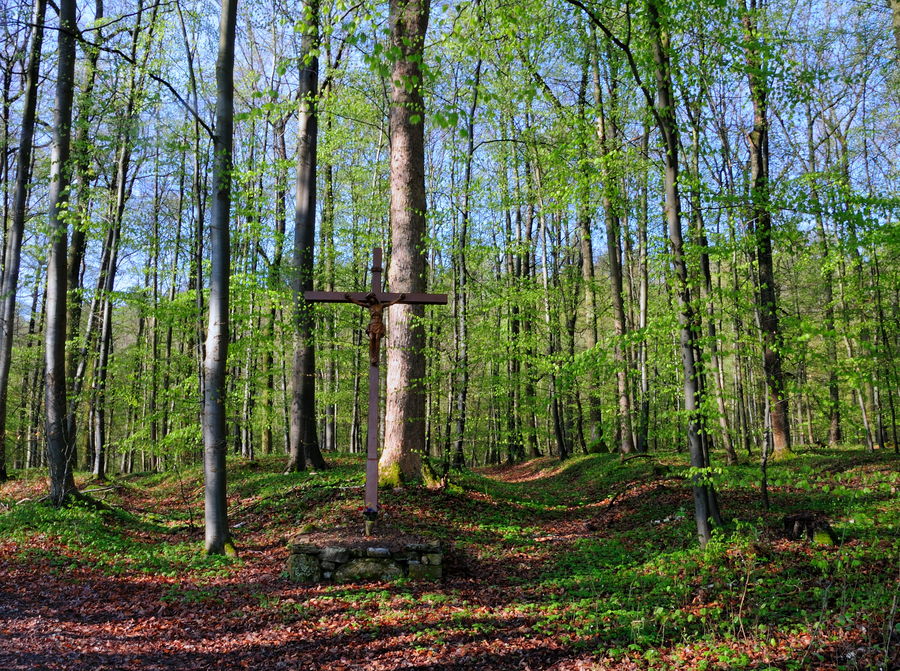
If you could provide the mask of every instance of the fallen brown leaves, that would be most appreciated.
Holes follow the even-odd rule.
[[[566,596],[562,590],[527,582],[544,571],[552,554],[582,539],[618,533],[639,525],[637,513],[652,501],[668,509],[683,505],[687,492],[664,481],[633,483],[619,494],[529,520],[532,542],[523,544],[498,533],[488,537],[480,526],[457,523],[447,578],[441,584],[298,586],[279,577],[288,553],[282,541],[292,530],[255,511],[254,500],[234,503],[244,510],[240,562],[223,574],[169,576],[138,574],[106,575],[53,537],[34,536],[27,549],[11,541],[0,541],[0,669],[11,671],[163,670],[316,669],[346,671],[489,669],[569,671],[648,668],[643,651],[626,651],[609,657],[593,638],[536,627],[539,616],[531,605]],[[847,626],[836,641],[816,641],[807,633],[779,632],[764,642],[750,636],[727,643],[732,654],[745,654],[748,668],[803,668],[809,649],[831,650],[827,658],[808,662],[806,668],[835,669],[865,646],[868,637],[856,626]],[[463,518],[500,506],[484,493],[396,492],[391,505],[424,525],[440,525],[448,510]],[[656,668],[693,669],[716,657],[709,644],[699,641],[684,645],[670,645],[657,651]],[[146,531],[130,531],[146,543],[196,539],[199,530],[182,527],[161,538]],[[687,614],[723,604],[704,594],[699,580],[693,602],[684,605]],[[151,510],[161,504],[133,489],[123,499],[131,509]],[[528,481],[540,467],[533,464],[505,474],[507,481]],[[782,547],[772,542],[772,552],[803,554],[805,546]],[[162,505],[181,506],[185,500],[175,493]],[[18,483],[16,494],[29,495],[29,488]],[[715,662],[708,668],[729,668],[725,662]]]

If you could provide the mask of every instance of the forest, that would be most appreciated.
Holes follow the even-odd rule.
[[[177,481],[189,537],[201,503],[206,555],[241,554],[231,513],[246,514],[249,484],[261,468],[284,487],[355,487],[364,460],[370,360],[366,312],[353,305],[311,303],[305,291],[368,292],[374,248],[383,248],[385,291],[447,293],[448,305],[395,305],[386,311],[380,397],[381,484],[390,499],[423,482],[422,496],[455,496],[469,485],[509,497],[513,474],[534,463],[540,484],[569,503],[553,463],[607,503],[653,514],[652,498],[635,483],[677,472],[691,530],[684,539],[702,551],[719,546],[736,518],[814,510],[816,530],[853,516],[795,496],[820,486],[896,493],[900,307],[900,2],[760,0],[477,0],[465,1],[233,0],[7,0],[0,9],[0,184],[3,219],[0,296],[0,483],[0,530],[50,529],[87,505],[102,517],[118,506],[158,506],[118,490],[139,482],[152,493]],[[877,562],[896,554],[896,505],[866,499],[875,527],[867,547]],[[874,608],[886,637],[878,649],[888,667],[898,600],[895,590]],[[890,562],[875,571],[889,592]],[[57,512],[39,512],[34,501],[50,501]],[[843,467],[854,484],[837,485]]]

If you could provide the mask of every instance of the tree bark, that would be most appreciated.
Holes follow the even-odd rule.
[[[657,91],[655,114],[663,140],[665,171],[664,180],[665,202],[664,207],[675,274],[679,310],[680,342],[683,376],[684,407],[689,416],[687,434],[691,467],[701,469],[707,466],[700,435],[700,421],[698,403],[697,372],[694,343],[692,305],[682,236],[680,195],[678,186],[679,166],[678,161],[679,143],[677,133],[669,57],[670,42],[661,22],[659,0],[648,0],[647,5]],[[696,526],[700,545],[705,546],[711,538],[710,520],[711,514],[711,487],[695,475],[693,490]]]
[[[691,182],[690,190],[691,220],[695,245],[699,248],[701,277],[700,292],[701,302],[705,305],[706,317],[706,331],[709,343],[710,358],[709,363],[709,376],[705,375],[705,371],[701,371],[701,379],[708,392],[709,378],[712,380],[722,446],[726,454],[726,462],[731,465],[736,464],[738,460],[733,444],[724,397],[724,383],[721,360],[719,354],[715,304],[713,298],[713,288],[709,254],[709,248],[699,190],[701,177],[700,170],[700,122],[699,113],[689,112],[692,127]]]
[[[638,356],[640,371],[640,405],[636,438],[636,451],[645,454],[649,448],[649,433],[650,399],[648,361],[648,337],[646,331],[648,323],[649,278],[648,261],[648,190],[649,170],[644,169],[641,182],[640,195],[640,210],[638,220],[638,253],[639,261],[638,326],[640,333]],[[645,126],[641,141],[641,154],[646,163],[648,156],[650,128]]]
[[[600,75],[598,50],[594,44],[593,65],[595,100],[598,109],[597,138],[601,162],[602,202],[606,232],[610,285],[613,308],[613,321],[615,337],[613,344],[618,396],[619,450],[623,455],[634,451],[633,435],[631,428],[631,405],[628,381],[628,365],[624,343],[627,327],[623,288],[623,271],[621,241],[621,217],[619,211],[621,207],[622,195],[619,188],[620,184],[615,167],[610,165],[618,151],[619,133],[616,121],[618,98],[616,75],[610,75],[610,99],[608,105],[603,101]]]
[[[392,47],[397,55],[392,68],[390,139],[391,192],[390,215],[392,252],[388,277],[392,292],[420,292],[425,290],[425,260],[426,204],[424,162],[424,107],[421,64],[429,16],[429,0],[390,0],[389,20]],[[423,306],[398,304],[390,310],[387,343],[387,391],[384,448],[380,461],[380,479],[383,484],[396,484],[421,479],[421,454],[425,444],[424,391],[421,386],[425,374]]]
[[[112,346],[112,296],[117,268],[122,223],[130,190],[128,182],[132,151],[137,119],[137,98],[143,86],[144,74],[138,74],[138,65],[130,68],[126,105],[121,117],[122,128],[118,140],[116,170],[111,189],[114,193],[113,208],[110,225],[110,244],[106,272],[98,292],[99,309],[101,322],[93,386],[93,446],[94,450],[93,467],[94,475],[99,479],[105,479],[106,397],[107,368]],[[139,0],[132,34],[130,51],[131,61],[136,62],[139,40],[145,28],[142,24],[143,12],[143,0]],[[149,28],[152,37],[156,14],[157,4],[151,16]],[[74,421],[71,421],[69,440],[74,441]],[[149,46],[140,66],[145,66],[150,53]],[[70,419],[75,414],[70,412]]]
[[[318,132],[317,110],[318,80],[319,11],[318,0],[310,0],[304,5],[306,21],[302,40],[298,124],[298,151],[293,262],[294,316],[294,347],[290,436],[290,455],[286,471],[300,471],[305,469],[307,458],[315,468],[326,468],[318,443],[315,400],[315,347],[313,337],[314,318],[311,306],[303,297],[303,292],[312,289],[315,236],[316,182]]]
[[[24,225],[27,208],[34,130],[46,0],[35,0],[32,22],[34,26],[26,74],[24,99],[12,210],[12,219],[7,231],[2,280],[0,287],[0,365],[0,482],[7,480],[6,455],[6,436],[8,393],[11,353],[16,317],[16,297],[18,286]]]
[[[586,325],[585,346],[589,352],[597,347],[598,338],[594,257],[589,198],[589,188],[588,153],[586,140],[581,140],[579,147],[584,165],[583,185],[581,190],[578,219],[582,285],[584,293],[584,320]],[[590,366],[588,372],[587,410],[588,422],[588,432],[587,447],[589,452],[608,452],[603,432],[600,386],[601,382],[595,366]],[[594,52],[592,47],[586,51],[579,101],[581,116],[585,121],[586,95],[589,62]]]
[[[204,364],[203,424],[205,489],[205,549],[208,554],[230,554],[234,552],[228,525],[226,490],[226,453],[227,449],[226,396],[226,368],[229,339],[230,220],[233,131],[233,81],[237,0],[222,0],[220,18],[218,53],[216,65],[216,118],[214,142],[213,184],[214,188],[210,238],[210,283],[209,312]]]
[[[757,0],[750,0],[749,10],[745,0],[743,16],[744,34],[750,92],[754,113],[753,130],[748,134],[751,170],[751,217],[749,226],[755,237],[755,248],[757,260],[757,286],[761,327],[763,339],[763,364],[770,403],[772,446],[772,456],[777,459],[791,450],[788,400],[782,365],[783,339],[779,324],[772,246],[772,226],[769,195],[769,136],[767,95],[768,91],[763,72],[762,57],[755,40],[759,39],[753,12],[757,11]]]
[[[69,157],[70,153],[75,60],[76,0],[59,0],[60,28],[58,34],[58,60],[50,175],[48,235],[50,240],[46,297],[47,313],[45,332],[45,352],[46,372],[45,387],[47,455],[50,473],[50,501],[60,507],[76,490],[72,471],[73,467],[70,455],[71,447],[66,429],[66,389],[65,358],[67,281],[66,272],[67,231],[64,215],[67,208],[70,173]]]
[[[812,175],[810,183],[810,197],[813,208],[822,260],[822,304],[824,308],[824,326],[827,333],[825,337],[828,372],[828,390],[827,413],[829,429],[828,434],[828,441],[833,447],[842,441],[841,412],[837,370],[838,366],[833,287],[834,283],[833,271],[831,263],[829,244],[818,186],[818,168],[814,140],[814,122],[810,108],[807,106],[807,134],[808,168]]]
[[[461,209],[461,220],[457,252],[457,274],[456,299],[458,303],[457,318],[458,348],[457,366],[459,378],[455,402],[455,424],[454,466],[460,469],[464,463],[464,449],[466,425],[467,401],[469,381],[467,313],[468,299],[466,283],[468,272],[466,266],[466,257],[470,219],[470,208],[472,173],[475,147],[474,137],[475,115],[477,110],[482,61],[478,58],[474,75],[472,99],[468,112],[467,123],[467,147],[463,183],[463,201]]]
[[[92,150],[89,139],[89,132],[96,121],[93,117],[96,105],[94,90],[97,74],[100,49],[90,46],[85,46],[87,57],[84,66],[83,87],[79,95],[73,154],[73,191],[76,197],[72,207],[75,214],[67,260],[67,339],[70,344],[67,350],[66,370],[69,377],[69,403],[67,419],[67,430],[72,446],[72,459],[76,461],[77,445],[77,412],[80,399],[81,381],[76,377],[80,362],[89,350],[84,347],[73,347],[81,327],[83,303],[83,267],[87,244],[90,210],[90,188],[95,177],[91,173]],[[104,0],[95,0],[94,19],[95,25],[104,19]],[[98,43],[103,41],[102,31],[99,27],[94,35]],[[93,335],[89,330],[85,340]]]
[[[269,274],[269,289],[275,291],[281,282],[284,241],[286,228],[287,171],[285,167],[287,157],[285,137],[286,127],[286,119],[282,116],[277,119],[273,125],[275,160],[274,217],[275,229],[274,252]],[[266,419],[262,437],[262,452],[270,455],[273,451],[273,433],[272,426],[275,420],[275,374],[273,353],[276,345],[276,325],[278,314],[277,304],[273,299],[269,312],[267,330],[267,344],[264,354],[263,367],[267,375]]]

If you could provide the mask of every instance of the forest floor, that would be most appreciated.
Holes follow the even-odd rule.
[[[581,456],[562,463],[547,459],[456,476],[447,490],[409,489],[384,492],[384,509],[392,524],[411,533],[442,540],[449,548],[442,581],[306,586],[282,578],[289,537],[304,525],[340,525],[359,521],[363,462],[359,457],[331,456],[332,468],[318,473],[282,475],[280,458],[230,462],[229,511],[239,559],[202,555],[202,475],[195,467],[175,473],[129,475],[100,484],[81,477],[78,483],[110,509],[81,506],[56,511],[37,500],[47,491],[45,473],[21,473],[0,488],[0,669],[13,670],[388,669],[900,669],[900,458],[888,450],[869,454],[849,449],[803,452],[770,468],[770,510],[761,507],[756,464],[721,469],[716,481],[726,525],[704,551],[697,548],[684,455],[672,454],[621,462],[612,455]],[[835,547],[784,538],[783,517],[798,511],[826,515],[839,539]]]

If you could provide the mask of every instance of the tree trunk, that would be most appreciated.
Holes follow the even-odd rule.
[[[638,301],[638,327],[641,333],[638,354],[640,373],[640,406],[636,439],[636,450],[640,453],[647,453],[649,446],[649,430],[650,400],[647,339],[649,284],[648,255],[648,190],[649,170],[644,169],[641,182],[640,195],[640,210],[638,220],[638,252],[640,273]],[[650,128],[645,126],[641,141],[641,155],[646,159],[648,155]]]
[[[87,57],[84,67],[84,86],[79,96],[78,115],[76,122],[73,157],[73,189],[75,196],[73,207],[75,214],[67,262],[67,318],[68,342],[66,367],[69,387],[69,404],[67,420],[67,430],[72,446],[72,459],[76,460],[77,446],[77,414],[80,392],[80,381],[75,377],[79,367],[79,354],[83,354],[82,349],[71,346],[77,339],[82,320],[83,296],[83,268],[87,242],[91,202],[90,191],[94,177],[91,173],[92,149],[88,133],[96,122],[93,118],[96,102],[94,93],[100,49],[85,46]],[[103,0],[95,0],[94,25],[102,21],[104,17]],[[93,37],[98,43],[103,41],[102,30],[98,28]]]
[[[807,106],[807,134],[808,168],[812,175],[810,183],[810,197],[813,208],[822,260],[822,304],[824,308],[824,327],[827,333],[825,337],[828,372],[828,389],[827,412],[829,428],[828,441],[833,447],[842,441],[841,419],[837,369],[838,366],[833,289],[834,280],[827,233],[824,222],[824,215],[818,189],[818,169],[814,141],[814,121],[809,106]]]
[[[664,179],[665,203],[664,207],[675,274],[679,309],[680,341],[683,375],[684,406],[688,416],[687,435],[691,466],[698,470],[707,466],[701,443],[696,364],[694,357],[694,335],[691,329],[693,319],[686,263],[683,247],[681,220],[681,204],[678,184],[679,168],[678,161],[679,141],[677,135],[674,99],[672,89],[669,55],[670,44],[668,36],[661,25],[659,0],[648,0],[647,6],[651,35],[657,94],[655,114],[663,140],[665,171]],[[704,547],[710,539],[711,486],[703,483],[695,475],[693,490],[695,518],[699,542]]]
[[[518,288],[521,269],[521,255],[514,247],[515,238],[513,237],[512,214],[507,206],[505,213],[505,251],[507,290],[510,297],[508,319],[508,339],[506,344],[508,384],[510,388],[508,410],[506,421],[506,457],[509,462],[524,460],[524,448],[521,432],[521,367],[519,351],[519,331],[520,325],[519,306],[516,294]],[[502,176],[505,201],[511,202],[508,181],[504,178],[509,172],[505,169]],[[516,217],[519,221],[521,210],[517,208]],[[517,230],[522,230],[519,222]]]
[[[317,148],[318,123],[317,119],[319,20],[318,0],[308,0],[304,7],[307,22],[302,39],[298,125],[298,149],[293,264],[294,312],[294,346],[290,435],[290,456],[286,471],[300,471],[305,469],[307,458],[315,468],[326,468],[318,443],[315,400],[315,347],[313,337],[314,318],[311,306],[303,297],[303,292],[312,289],[315,233]]]
[[[217,90],[213,174],[214,195],[211,217],[210,246],[210,282],[209,313],[204,366],[203,423],[205,490],[205,549],[208,554],[230,554],[234,552],[228,525],[226,490],[226,368],[229,339],[230,223],[232,152],[233,142],[233,80],[237,0],[222,0],[220,19],[218,53],[216,65],[216,86]]]
[[[392,69],[390,140],[391,192],[390,215],[392,253],[388,278],[391,292],[420,292],[425,290],[425,260],[426,204],[424,162],[424,102],[422,92],[422,60],[429,15],[430,0],[390,0],[389,18],[392,48],[398,53]],[[425,374],[423,306],[398,304],[390,310],[387,344],[387,395],[385,421],[384,449],[380,462],[380,479],[383,484],[398,484],[404,481],[416,481],[422,476],[420,454],[424,447],[425,435],[423,378]]]
[[[618,399],[618,420],[619,450],[623,455],[634,451],[633,435],[631,428],[631,405],[628,381],[628,365],[624,342],[627,331],[623,286],[623,271],[621,241],[621,219],[620,214],[622,195],[619,188],[620,182],[610,164],[618,150],[619,132],[615,118],[618,104],[618,93],[615,73],[610,76],[610,100],[608,105],[604,104],[600,77],[598,48],[594,44],[593,65],[595,100],[598,109],[597,136],[599,153],[601,158],[602,202],[606,233],[614,327],[613,358],[615,362]]]
[[[0,482],[7,480],[6,455],[6,433],[9,377],[12,343],[16,318],[16,303],[25,217],[26,217],[35,122],[35,118],[46,0],[35,0],[33,15],[33,33],[26,74],[24,98],[11,221],[7,233],[0,297],[0,368]]]
[[[757,0],[750,0],[749,11],[745,2],[743,16],[749,84],[754,113],[754,128],[748,135],[750,150],[751,180],[751,218],[748,225],[755,237],[755,247],[757,258],[757,279],[760,321],[763,338],[763,364],[770,403],[772,442],[772,456],[777,459],[791,450],[788,401],[782,365],[783,338],[779,325],[772,247],[772,226],[769,196],[769,135],[767,98],[768,90],[763,71],[763,59],[755,42],[757,35],[755,19],[751,12],[758,11]]]
[[[709,366],[709,375],[703,377],[705,385],[709,385],[709,377],[712,379],[722,446],[726,454],[726,462],[731,465],[736,464],[738,460],[733,444],[724,397],[724,383],[721,360],[719,354],[715,304],[713,298],[713,288],[709,254],[709,248],[700,199],[700,121],[698,113],[690,113],[692,128],[691,182],[690,193],[692,229],[695,239],[694,243],[700,250],[701,287],[700,296],[706,310],[706,332],[709,342],[710,357]]]
[[[136,65],[131,68],[128,81],[126,106],[121,116],[123,126],[118,139],[116,170],[112,185],[114,196],[110,228],[111,233],[106,272],[98,292],[99,309],[101,316],[100,336],[94,373],[93,396],[94,419],[93,442],[94,452],[93,467],[94,475],[99,479],[105,479],[106,403],[106,386],[108,361],[112,347],[112,297],[117,269],[118,253],[125,207],[130,191],[128,182],[133,143],[136,129],[137,115],[136,109],[138,92],[143,88],[144,76]],[[140,36],[145,28],[142,24],[143,0],[138,2],[135,24],[132,32],[130,51],[131,61],[136,62]],[[157,5],[154,9],[149,26],[152,40]],[[69,439],[74,443],[74,421],[71,421]],[[150,52],[149,45],[141,65],[145,65]],[[74,417],[74,412],[70,412],[70,418]]]
[[[456,391],[454,465],[460,469],[464,463],[464,450],[469,374],[467,344],[468,340],[468,327],[467,311],[468,299],[466,283],[468,272],[466,266],[466,256],[470,218],[470,210],[472,171],[475,147],[474,138],[475,116],[477,110],[482,61],[478,58],[474,75],[472,99],[468,112],[467,125],[467,148],[463,184],[463,201],[461,211],[461,221],[457,253],[457,300],[458,361],[459,384]]]
[[[269,274],[269,289],[275,292],[280,286],[282,278],[282,267],[286,222],[287,172],[284,166],[287,158],[285,137],[286,127],[286,119],[282,116],[274,122],[273,135],[274,149],[276,161],[274,203],[274,217],[275,229],[274,252]],[[273,353],[276,347],[276,326],[278,315],[277,303],[273,300],[270,308],[267,330],[268,336],[263,365],[267,375],[266,418],[262,439],[262,450],[264,454],[270,454],[274,451],[272,425],[275,420],[275,373]]]
[[[66,272],[67,230],[64,215],[68,205],[69,165],[75,58],[76,0],[59,0],[60,28],[58,34],[58,60],[50,175],[48,236],[50,240],[46,297],[47,303],[47,315],[45,333],[45,354],[46,370],[45,389],[47,454],[50,473],[50,501],[57,506],[62,506],[75,490],[70,453],[71,448],[66,430],[66,389],[65,358],[67,281]]]
[[[589,352],[596,348],[598,339],[593,241],[591,223],[588,182],[591,174],[588,170],[588,152],[585,140],[581,140],[579,146],[584,173],[579,206],[578,220],[582,285],[584,293],[584,319],[586,326],[585,347]],[[601,382],[596,366],[589,366],[587,384],[588,452],[604,452],[608,451],[603,433],[600,386]],[[585,112],[588,69],[594,49],[589,49],[586,54],[579,99],[579,105],[582,119],[587,122]]]
[[[335,291],[335,254],[334,235],[335,213],[334,186],[334,169],[330,163],[324,166],[324,186],[321,233],[322,251],[326,289],[330,291]],[[328,403],[325,408],[324,435],[324,450],[333,452],[337,450],[337,405],[334,399],[337,389],[337,378],[336,351],[334,345],[336,334],[335,315],[331,311],[327,318],[327,332],[330,345],[325,377],[326,386],[329,396]],[[331,124],[329,115],[326,119],[326,136],[330,134]]]
[[[895,37],[897,52],[895,55],[895,59],[900,63],[900,0],[889,0],[889,4],[892,12],[892,24],[893,32]]]

